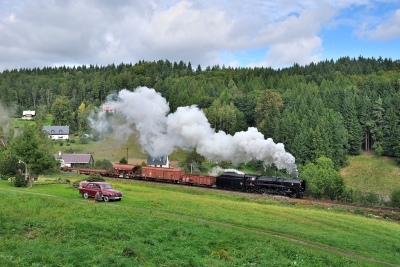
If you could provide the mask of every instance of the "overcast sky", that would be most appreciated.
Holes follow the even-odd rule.
[[[135,63],[141,60],[150,61],[165,60],[190,62],[195,69],[199,63],[203,68],[214,65],[240,67],[250,67],[261,66],[279,68],[290,66],[296,63],[303,65],[327,59],[337,59],[344,56],[356,57],[360,55],[367,57],[400,59],[400,0],[245,0],[186,1],[164,0],[0,0],[0,71],[23,68],[83,65],[102,65],[126,63]]]

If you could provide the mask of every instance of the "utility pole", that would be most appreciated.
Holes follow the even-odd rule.
[[[127,153],[126,151],[127,155],[126,153],[127,157],[126,155],[126,161],[128,165],[128,148],[126,148]]]

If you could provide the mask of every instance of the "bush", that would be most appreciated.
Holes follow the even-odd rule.
[[[104,160],[99,160],[95,161],[95,165],[94,163],[95,168],[101,169],[105,169],[109,170],[113,169],[113,164],[111,163],[112,162],[106,159],[102,159]]]
[[[379,202],[379,196],[377,194],[370,192],[368,192],[365,197],[365,203],[363,204],[374,205],[379,204],[380,200]]]
[[[313,163],[309,163],[305,165],[301,173],[300,179],[306,180],[307,184],[306,194],[313,197],[318,199],[323,198],[327,198],[333,200],[341,200],[345,189],[345,185],[343,177],[335,170],[333,161],[329,158],[321,157],[316,160],[315,164]]]
[[[28,183],[28,180],[25,180],[25,176],[21,174],[16,174],[15,177],[12,178],[12,182],[15,187],[26,187]]]
[[[89,182],[105,182],[105,179],[99,174],[90,174],[88,179],[86,180]]]
[[[390,204],[393,208],[394,207],[400,208],[400,188],[396,188],[396,190],[395,188],[391,194],[390,200]]]
[[[80,144],[88,144],[88,139],[84,137],[81,137],[79,140]]]
[[[354,210],[354,214],[365,215],[366,213],[364,210],[359,207],[355,207]]]

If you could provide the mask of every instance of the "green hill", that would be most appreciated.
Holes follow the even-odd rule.
[[[355,190],[359,189],[363,192],[370,192],[383,195],[390,195],[393,189],[400,186],[400,169],[393,158],[376,156],[374,153],[365,152],[358,156],[353,156],[349,157],[350,164],[341,170],[340,172],[344,178],[348,187]]]

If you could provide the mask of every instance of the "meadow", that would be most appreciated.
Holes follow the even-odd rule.
[[[295,204],[286,204],[262,197],[250,198],[195,188],[183,188],[173,185],[122,180],[108,180],[115,188],[124,192],[124,196],[121,202],[90,204],[78,194],[78,190],[65,183],[60,183],[57,177],[40,177],[32,189],[11,187],[10,181],[0,181],[1,208],[0,213],[0,265],[6,266],[204,266],[400,266],[400,225],[396,222],[353,214],[345,209],[333,209]],[[63,176],[58,178],[73,180],[85,178],[80,176]]]
[[[342,168],[340,172],[344,178],[347,186],[356,190],[360,190],[363,192],[370,192],[382,195],[391,195],[393,188],[400,188],[400,168],[393,158],[387,157],[380,157],[371,152],[365,152],[360,155],[348,157],[350,163],[346,168]]]

